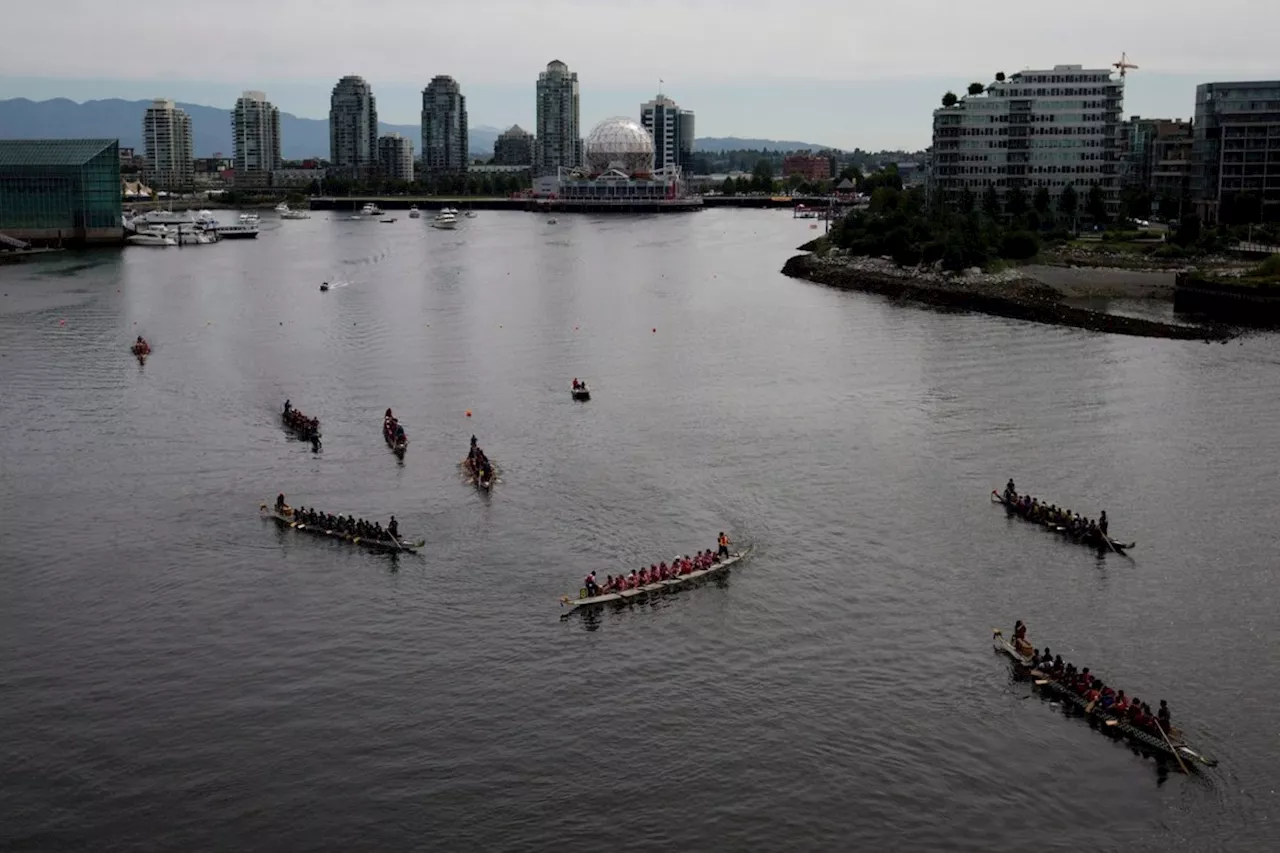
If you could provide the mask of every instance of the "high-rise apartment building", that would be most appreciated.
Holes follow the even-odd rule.
[[[235,104],[232,115],[232,124],[234,143],[234,182],[237,187],[268,186],[271,182],[271,174],[282,166],[279,110],[268,101],[264,93],[259,91],[245,91]]]
[[[681,110],[673,100],[659,93],[656,98],[641,105],[641,124],[653,136],[655,151],[655,170],[671,167],[685,168],[692,159],[694,132],[694,115],[692,111]]]
[[[194,173],[194,156],[191,120],[188,114],[169,99],[155,99],[145,112],[143,120],[143,135],[146,153],[146,166],[144,170],[144,180],[154,189],[180,189],[192,186]]]
[[[377,166],[378,122],[375,97],[369,84],[359,76],[349,75],[342,78],[332,90],[330,116],[330,159],[332,172],[345,177],[367,177],[375,171]]]
[[[578,78],[576,72],[570,72],[563,62],[554,59],[538,77],[537,84],[536,127],[533,170],[535,175],[555,175],[560,167],[575,168],[583,162],[583,145],[580,129]]]
[[[992,186],[1001,198],[1013,187],[1020,187],[1029,200],[1040,188],[1045,188],[1055,203],[1067,186],[1073,187],[1083,212],[1086,197],[1094,185],[1101,188],[1109,215],[1119,211],[1119,151],[1122,140],[1123,78],[1112,77],[1110,69],[1086,69],[1079,65],[1058,65],[1048,70],[1023,70],[988,85],[983,93],[959,98],[955,104],[934,110],[931,197],[951,203],[966,189],[980,197]]]
[[[377,145],[378,172],[383,177],[393,180],[412,182],[414,178],[414,161],[412,140],[394,132],[379,138]]]
[[[1206,222],[1243,222],[1280,218],[1280,81],[1206,83],[1197,86],[1192,151],[1191,191],[1199,214]]]
[[[529,166],[533,163],[534,153],[534,136],[516,125],[512,127],[502,133],[495,139],[493,165],[514,166]]]
[[[461,93],[459,84],[449,75],[437,75],[422,92],[421,126],[422,162],[424,170],[431,172],[461,172],[467,169],[469,154],[468,123],[465,98]]]

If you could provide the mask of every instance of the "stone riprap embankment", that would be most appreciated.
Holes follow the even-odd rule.
[[[1226,329],[1201,326],[1181,325],[1118,315],[1066,305],[1059,290],[1016,269],[984,274],[976,268],[962,274],[947,273],[930,268],[900,268],[887,259],[848,256],[837,249],[821,255],[807,254],[791,257],[781,270],[786,275],[834,287],[879,294],[886,297],[1043,323],[1117,334],[1175,339],[1225,340],[1231,336]]]

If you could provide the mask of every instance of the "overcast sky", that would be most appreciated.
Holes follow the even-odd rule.
[[[242,89],[262,89],[281,110],[305,117],[326,117],[330,88],[342,74],[360,74],[373,85],[382,121],[417,124],[421,88],[436,74],[451,74],[463,88],[472,125],[534,125],[533,81],[549,60],[559,58],[580,75],[583,132],[604,116],[633,114],[659,87],[697,115],[697,135],[769,137],[860,148],[925,147],[930,137],[929,113],[947,88],[959,91],[972,80],[989,81],[995,72],[1068,63],[1105,67],[1125,52],[1141,68],[1128,76],[1125,113],[1189,118],[1196,83],[1211,80],[1280,78],[1280,3],[1273,0],[1089,0],[1013,3],[1003,0],[808,0],[802,4],[756,0],[447,0],[165,0],[4,2],[0,32],[0,98],[168,98],[229,107]]]

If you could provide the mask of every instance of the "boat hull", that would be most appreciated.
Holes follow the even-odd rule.
[[[579,390],[571,390],[572,399],[576,401],[588,401],[592,398],[589,389],[581,389]]]
[[[742,551],[730,555],[711,567],[674,578],[649,584],[633,589],[591,597],[585,596],[585,589],[581,590],[577,599],[564,596],[561,600],[562,607],[568,607],[570,612],[609,605],[621,605],[654,595],[661,594],[691,586],[708,579],[726,573],[728,569],[749,555],[752,548],[748,547]]]
[[[266,504],[260,504],[260,513],[263,517],[272,519],[280,526],[316,536],[342,542],[372,551],[383,553],[394,553],[405,552],[414,553],[425,545],[425,540],[410,541],[402,539],[398,540],[399,544],[389,538],[382,540],[351,536],[342,532],[329,530],[298,523],[288,515],[282,515]]]
[[[1175,757],[1174,748],[1182,760],[1191,764],[1212,767],[1218,764],[1217,760],[1206,756],[1188,745],[1178,737],[1176,728],[1170,729],[1174,733],[1168,743],[1161,737],[1133,726],[1097,706],[1089,710],[1089,703],[1073,690],[1059,683],[1033,667],[1029,658],[1016,650],[997,629],[993,634],[993,645],[995,649],[1012,659],[1021,672],[1035,680],[1035,687],[1061,701],[1066,705],[1077,709],[1096,723],[1101,723],[1101,730],[1118,737],[1122,737],[1154,753],[1171,758]]]
[[[991,502],[1001,504],[1009,513],[1016,516],[1029,523],[1036,524],[1050,531],[1062,534],[1069,541],[1095,548],[1102,551],[1112,550],[1123,555],[1128,550],[1136,547],[1136,543],[1123,543],[1109,537],[1105,540],[1073,535],[1068,529],[1063,526],[1042,521],[1028,518],[1007,501],[996,489],[991,492]]]

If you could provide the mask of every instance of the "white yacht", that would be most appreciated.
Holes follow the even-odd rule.
[[[382,211],[373,203],[366,203],[361,209],[360,214],[367,216],[378,216],[382,215]]]
[[[456,216],[458,212],[457,209],[446,206],[441,209],[441,213]]]
[[[150,225],[142,228],[127,238],[127,242],[132,245],[163,247],[178,245],[177,241],[165,225]]]
[[[408,214],[409,218],[420,218],[421,214],[420,210],[416,204],[411,206]]]
[[[299,210],[285,210],[280,212],[280,216],[282,219],[293,220],[302,220],[311,218],[309,213],[307,211]]]
[[[445,229],[455,229],[457,224],[457,217],[446,208],[443,210],[432,220],[431,225],[436,228]]]
[[[287,202],[282,202],[275,206],[274,210],[278,213],[286,213],[290,212],[290,208]]]
[[[243,213],[239,215],[239,222],[242,224],[251,224],[256,225],[260,223],[260,215],[250,212],[248,213]]]
[[[477,213],[473,210],[469,209],[464,214],[466,218],[470,218],[472,219],[477,217]]]
[[[194,217],[190,211],[157,210],[153,210],[134,217],[134,222],[140,224],[154,225],[159,224],[163,225],[172,224],[187,224],[195,221]]]

